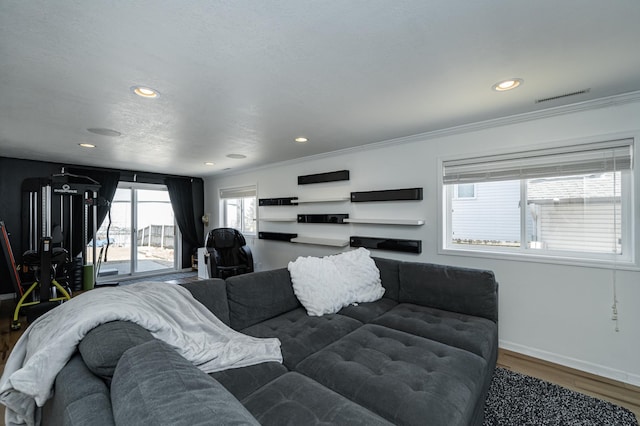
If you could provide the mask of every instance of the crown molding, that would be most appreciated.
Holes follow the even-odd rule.
[[[360,152],[392,145],[396,146],[399,144],[419,142],[449,136],[516,124],[586,111],[633,103],[640,102],[640,91],[636,91],[560,106],[548,108],[541,110],[513,115],[440,129],[399,138],[390,139],[349,148],[297,158],[280,162],[217,174],[210,177],[231,176],[266,169],[286,166],[319,159],[330,158],[347,154]]]

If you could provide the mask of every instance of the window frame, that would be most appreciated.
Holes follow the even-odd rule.
[[[639,173],[633,166],[631,170],[622,174],[621,189],[621,217],[622,255],[528,248],[526,209],[520,209],[520,247],[474,246],[452,246],[452,232],[451,209],[453,200],[466,200],[467,198],[457,199],[453,184],[443,184],[444,165],[448,161],[474,157],[468,154],[438,158],[438,170],[437,201],[440,214],[438,214],[438,254],[535,262],[618,269],[640,270],[638,258],[639,245],[638,226],[634,221],[634,216],[640,212],[635,196]],[[484,152],[477,157],[508,155],[518,152],[551,149],[560,146],[579,145],[617,139],[632,139],[632,157],[637,153],[638,135],[611,135],[590,140],[568,141],[562,144],[557,143],[544,145],[526,146],[511,150],[497,150],[493,152]],[[520,204],[527,201],[527,179],[520,179]]]
[[[219,190],[220,227],[231,227],[228,225],[227,208],[227,204],[229,200],[240,200],[241,219],[241,225],[239,231],[244,235],[254,236],[258,234],[257,219],[257,208],[258,204],[257,199],[257,185],[246,185],[244,186],[232,187],[221,189]],[[244,218],[245,206],[245,198],[254,198],[254,216],[252,220],[254,223],[254,231],[247,230]]]

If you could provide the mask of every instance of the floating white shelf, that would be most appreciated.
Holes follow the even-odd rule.
[[[346,201],[350,200],[350,197],[346,196],[344,197],[333,197],[329,198],[307,199],[299,199],[295,201],[297,204],[314,203],[336,202],[339,202]]]
[[[260,218],[257,220],[264,222],[297,222],[297,218],[294,218],[284,217],[282,218]]]
[[[308,237],[304,237],[298,236],[300,237],[292,238],[290,241],[294,243],[310,244],[319,245],[338,247],[345,247],[349,245],[349,240],[335,239],[322,238]]]
[[[347,223],[370,224],[377,224],[400,225],[419,226],[424,224],[424,220],[402,219],[364,219],[352,218],[348,218],[343,221]]]

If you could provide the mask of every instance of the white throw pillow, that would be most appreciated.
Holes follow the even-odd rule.
[[[315,257],[298,257],[294,262],[289,262],[288,267],[296,296],[311,316],[319,316],[330,313],[335,313],[344,307],[354,303],[372,302],[381,298],[385,291],[381,284],[379,271],[370,255],[369,251],[363,248],[321,258]]]

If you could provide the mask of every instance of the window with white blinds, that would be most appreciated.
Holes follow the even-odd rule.
[[[600,259],[604,261],[632,261],[634,257],[632,228],[633,214],[632,192],[633,156],[633,139],[616,140],[467,158],[450,159],[442,162],[442,179],[444,200],[443,249],[503,253],[513,253],[576,259]],[[471,186],[475,189],[473,198],[459,196]]]

